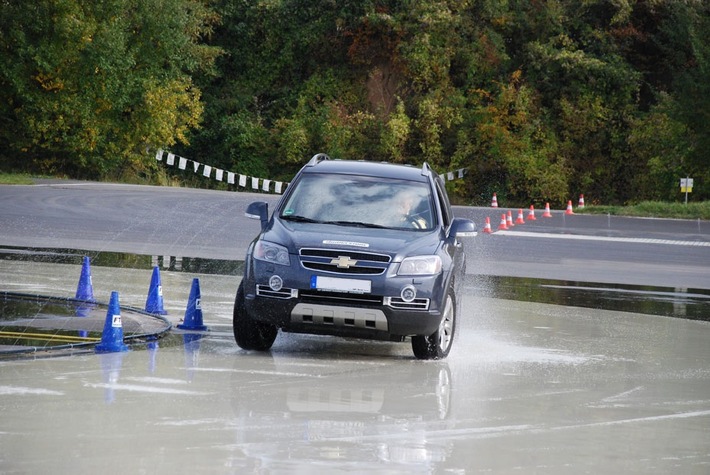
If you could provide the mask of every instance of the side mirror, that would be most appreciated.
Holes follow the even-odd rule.
[[[247,218],[260,220],[262,229],[265,227],[268,221],[268,203],[264,202],[254,202],[249,204],[246,210],[245,215]]]
[[[473,237],[477,236],[476,226],[474,222],[468,219],[460,218],[454,218],[451,225],[450,231],[450,235],[457,238],[468,237]]]

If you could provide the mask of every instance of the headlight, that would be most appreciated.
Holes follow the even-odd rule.
[[[286,266],[290,265],[289,253],[286,247],[273,243],[261,240],[258,240],[254,248],[253,255],[255,259]]]
[[[438,274],[441,270],[442,266],[440,257],[435,255],[430,256],[418,256],[405,258],[402,262],[397,273],[399,275],[431,275]]]

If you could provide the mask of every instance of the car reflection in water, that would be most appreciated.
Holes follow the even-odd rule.
[[[236,448],[244,452],[246,459],[235,464],[244,463],[243,469],[269,469],[288,470],[306,466],[333,469],[357,465],[357,470],[372,473],[383,469],[382,463],[386,462],[410,473],[430,473],[438,463],[444,462],[452,451],[451,442],[428,441],[428,431],[450,428],[448,418],[451,401],[451,373],[446,362],[426,363],[388,364],[361,362],[345,371],[333,372],[334,365],[326,361],[307,359],[281,358],[260,354],[260,368],[271,366],[270,370],[247,374],[235,373],[232,403],[236,417]]]

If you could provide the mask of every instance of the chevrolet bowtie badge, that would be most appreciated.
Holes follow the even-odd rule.
[[[353,260],[348,256],[340,256],[337,258],[335,258],[330,261],[331,264],[335,264],[339,268],[341,268],[346,269],[356,265],[357,264],[357,260]]]

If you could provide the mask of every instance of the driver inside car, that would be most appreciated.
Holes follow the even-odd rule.
[[[421,198],[413,193],[411,192],[405,192],[400,195],[398,202],[398,207],[400,218],[402,223],[402,227],[409,227],[417,229],[428,229],[428,222],[419,213],[415,212],[421,203]]]

